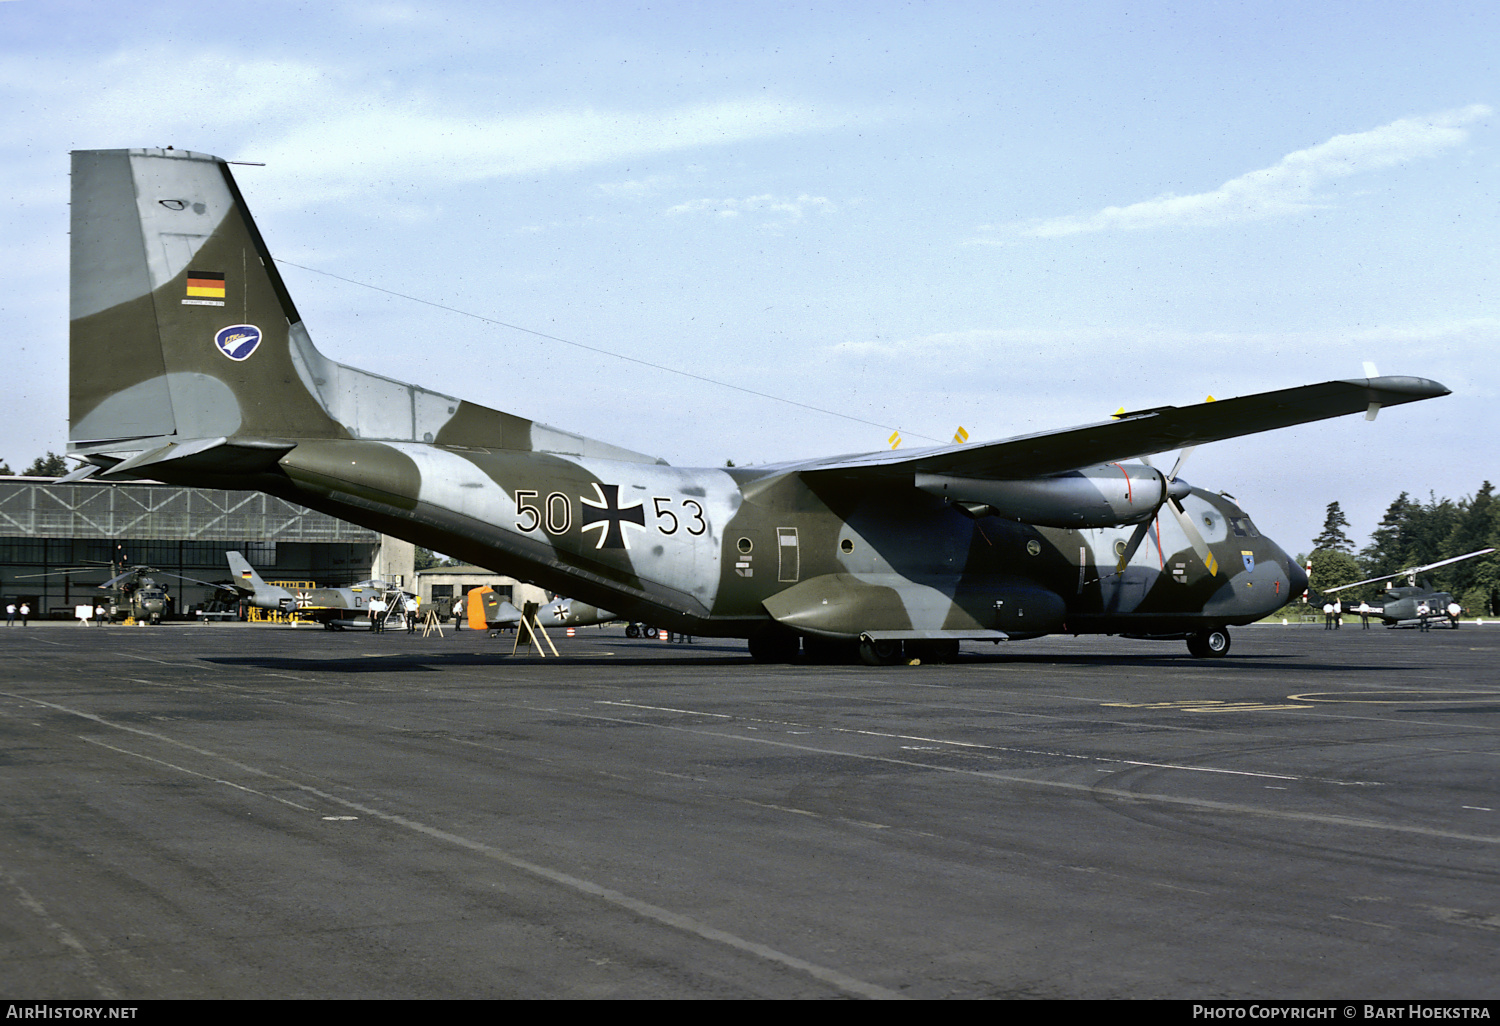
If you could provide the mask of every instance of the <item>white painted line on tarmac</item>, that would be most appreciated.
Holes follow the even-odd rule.
[[[1279,780],[1300,781],[1306,780],[1342,786],[1384,786],[1379,782],[1312,778],[1264,772],[1182,764],[1165,764],[1049,750],[1030,749],[854,728],[826,726],[816,729],[918,743],[900,746],[909,750],[940,750],[951,747],[1104,763],[1108,764]],[[732,720],[745,718],[694,710],[651,706],[626,702],[605,700],[594,704],[663,711]],[[782,721],[775,721],[789,728],[815,726]],[[789,729],[789,734],[810,733],[814,730]],[[642,721],[629,720],[624,722],[647,724]]]
[[[109,728],[146,737],[223,762],[242,771],[269,779],[365,815],[476,853],[520,871],[608,903],[664,925],[805,974],[846,993],[871,999],[902,999],[897,992],[713,927],[695,918],[644,901],[584,879],[519,858],[500,849],[399,815],[388,813],[237,761],[227,756],[183,742],[159,733],[109,721],[100,716],[39,699],[2,692],[0,696],[15,698],[82,718]],[[85,741],[208,779],[215,779],[194,771],[80,736]],[[217,782],[303,809],[284,799],[221,779]]]
[[[87,743],[158,765],[189,775],[262,797],[270,799],[303,811],[314,812],[313,808],[227,780],[210,776],[184,767],[137,752],[113,746],[94,738],[78,735],[79,739]]]
[[[554,709],[550,711],[655,729],[678,731],[743,742],[769,745],[807,753],[881,763],[975,778],[993,782],[1072,792],[1091,797],[1113,797],[1124,801],[1182,807],[1200,811],[1252,816],[1276,820],[1494,844],[1500,844],[1500,836],[1476,834],[1410,824],[1385,822],[1356,817],[1256,807],[1232,802],[1184,797],[1153,792],[1138,792],[1071,782],[1039,779],[1006,772],[970,769],[935,763],[852,752],[784,741],[768,736],[752,736],[673,724],[659,724],[638,720],[618,719]],[[1093,757],[1067,756],[1081,759]]]
[[[79,963],[83,976],[91,982],[102,999],[118,1000],[121,996],[110,983],[92,955],[78,938],[51,915],[49,911],[6,870],[0,866],[0,878],[15,894],[20,905],[41,920],[43,924],[73,956]],[[11,1008],[16,1007],[20,1002],[11,1002]]]

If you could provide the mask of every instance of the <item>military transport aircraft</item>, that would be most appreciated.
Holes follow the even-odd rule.
[[[261,490],[667,629],[700,636],[747,637],[756,660],[788,661],[803,647],[852,651],[869,664],[953,657],[962,639],[1003,640],[1061,632],[1186,639],[1193,653],[1221,657],[1230,647],[1229,627],[1255,621],[1305,589],[1305,575],[1231,500],[1132,459],[1194,445],[1448,394],[1437,382],[1408,376],[1332,381],[1197,405],[1128,411],[1100,423],[994,441],[831,457],[759,467],[691,469],[337,363],[316,350],[225,160],[183,150],[76,151],[72,162],[70,452],[102,468],[97,477]]]
[[[404,618],[406,605],[414,596],[375,580],[369,580],[344,588],[315,588],[292,590],[265,582],[239,551],[227,551],[226,555],[232,574],[234,589],[250,604],[259,608],[283,612],[295,619],[320,623],[328,630],[341,630],[351,627],[366,628],[370,626],[369,601],[381,597],[387,601],[387,617],[399,619]]]
[[[1463,555],[1324,590],[1320,595],[1329,595],[1366,584],[1406,577],[1408,583],[1404,586],[1388,585],[1378,604],[1368,605],[1368,613],[1379,618],[1389,627],[1417,624],[1420,620],[1419,606],[1425,603],[1430,611],[1429,618],[1433,623],[1447,622],[1456,629],[1457,621],[1448,617],[1447,608],[1454,598],[1451,594],[1418,583],[1418,575],[1436,568],[1494,552],[1495,548],[1487,548]],[[1358,613],[1357,609],[1344,611]]]

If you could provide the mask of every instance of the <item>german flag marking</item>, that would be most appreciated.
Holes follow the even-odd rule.
[[[190,297],[209,299],[224,299],[226,294],[225,275],[219,272],[205,272],[189,270],[186,281],[186,295]]]

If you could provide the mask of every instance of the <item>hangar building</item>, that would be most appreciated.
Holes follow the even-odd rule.
[[[216,598],[214,590],[166,575],[177,574],[210,582],[229,580],[225,551],[238,548],[266,579],[308,580],[323,586],[342,586],[372,577],[414,582],[412,545],[258,492],[192,488],[154,483],[81,481],[62,485],[52,478],[0,477],[0,594],[4,601],[29,602],[35,616],[71,617],[74,604],[97,598],[97,585],[109,578],[109,563],[145,564],[164,572],[158,579],[173,598],[175,616]],[[98,568],[60,574],[54,572],[98,564]]]

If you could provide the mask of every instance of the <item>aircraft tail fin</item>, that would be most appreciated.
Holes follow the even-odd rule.
[[[106,468],[103,475],[205,480],[205,472],[238,475],[271,469],[296,445],[316,440],[363,439],[509,448],[647,462],[655,459],[334,362],[316,350],[225,160],[206,154],[166,149],[74,151],[71,214],[70,371],[70,451]]]
[[[251,597],[258,606],[261,600],[267,600],[273,608],[277,606],[279,598],[285,595],[290,596],[284,589],[268,585],[239,551],[227,551],[226,556],[231,572],[234,586],[241,594]]]
[[[132,453],[132,468],[199,453],[234,438],[264,443],[282,439],[349,437],[323,401],[317,376],[322,360],[307,337],[298,314],[224,161],[204,154],[170,150],[113,150],[74,152],[71,217],[70,370],[70,447],[75,451]],[[190,442],[193,454],[179,451]]]

